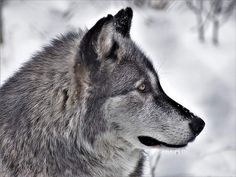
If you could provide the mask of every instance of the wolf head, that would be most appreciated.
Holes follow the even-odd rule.
[[[204,121],[173,100],[165,93],[160,84],[158,76],[149,60],[135,43],[130,39],[130,32],[131,22],[133,14],[131,8],[121,9],[115,16],[109,15],[101,19],[89,30],[86,33],[81,40],[75,66],[75,75],[79,90],[86,90],[83,97],[86,105],[86,112],[85,116],[81,121],[82,128],[81,132],[86,140],[91,143],[99,141],[106,135],[122,139],[138,149],[144,149],[150,147],[172,147],[176,148],[185,146],[190,142],[201,132],[204,127]]]

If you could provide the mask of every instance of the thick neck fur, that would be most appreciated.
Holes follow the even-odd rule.
[[[128,177],[134,172],[137,165],[139,161],[142,157],[142,152],[139,150],[135,149],[134,150],[130,144],[121,138],[116,138],[109,135],[108,134],[106,138],[104,134],[104,137],[99,140],[95,143],[93,148],[89,147],[86,148],[91,150],[89,152],[92,157],[96,157],[97,161],[97,164],[93,166],[89,165],[91,167],[90,172],[94,177],[98,176],[98,177],[102,176],[107,177]]]
[[[3,177],[21,177],[25,176],[32,177],[34,176],[39,177],[66,177],[64,176],[76,177],[127,177],[134,172],[137,165],[143,154],[138,150],[133,149],[131,145],[120,138],[113,137],[107,134],[95,141],[93,146],[86,142],[81,141],[81,142],[72,141],[60,135],[57,138],[55,135],[51,137],[50,136],[42,135],[45,137],[40,137],[36,134],[31,137],[21,137],[21,140],[6,139],[1,139],[2,141],[0,161],[4,162],[2,168],[0,166],[0,174],[12,174],[8,176],[0,176]],[[1,153],[4,151],[5,154]]]

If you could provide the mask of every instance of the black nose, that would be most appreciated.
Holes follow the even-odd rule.
[[[196,137],[203,129],[205,125],[205,123],[202,119],[198,118],[194,118],[189,124],[190,128],[193,132]]]

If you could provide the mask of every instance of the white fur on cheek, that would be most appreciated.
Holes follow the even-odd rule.
[[[154,90],[154,92],[157,88],[156,78],[152,72],[150,71],[147,72],[152,86]]]

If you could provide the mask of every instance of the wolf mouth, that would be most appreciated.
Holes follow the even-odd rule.
[[[151,137],[145,136],[139,136],[138,138],[141,143],[147,146],[163,146],[173,148],[181,148],[187,146],[187,144],[183,144],[179,145],[169,144],[164,142],[158,141],[158,140]]]

